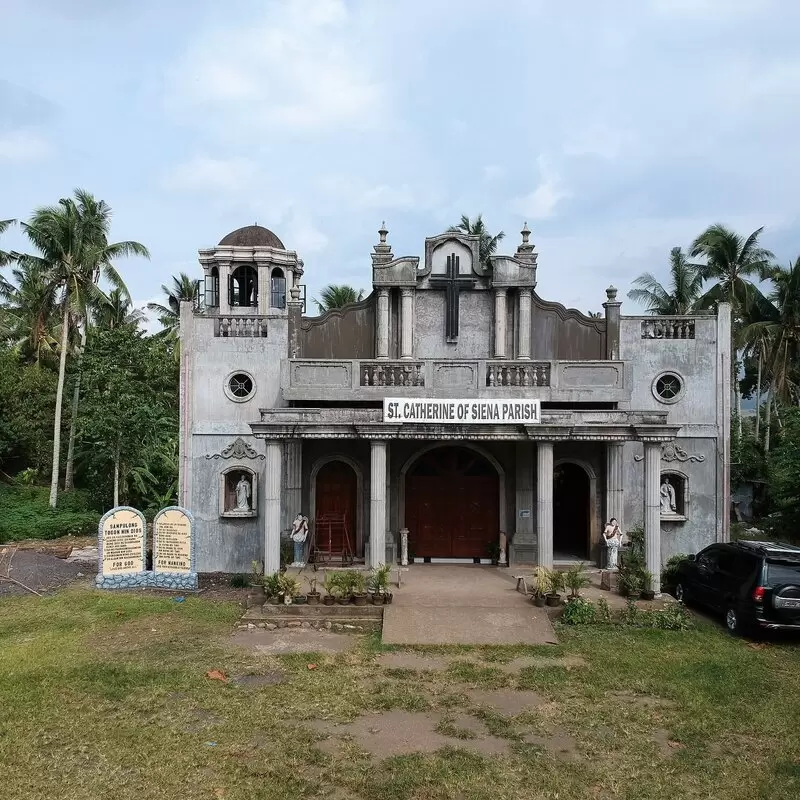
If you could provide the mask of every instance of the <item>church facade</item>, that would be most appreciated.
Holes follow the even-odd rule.
[[[615,287],[607,289],[603,315],[594,319],[536,294],[537,255],[526,225],[515,253],[480,260],[478,237],[451,232],[425,239],[423,257],[394,257],[384,225],[371,255],[373,292],[364,300],[313,318],[304,314],[302,260],[268,229],[252,226],[235,231],[198,255],[204,274],[202,302],[181,307],[181,401],[180,502],[194,513],[198,571],[245,572],[256,559],[270,572],[279,568],[281,545],[298,513],[308,517],[311,529],[304,558],[356,560],[375,566],[398,558],[402,531],[411,561],[476,562],[507,552],[509,563],[552,565],[562,560],[600,561],[603,521],[615,517],[624,531],[639,526],[644,529],[648,569],[656,576],[667,557],[727,539],[729,527],[730,309],[723,304],[714,315],[672,317],[624,316]]]

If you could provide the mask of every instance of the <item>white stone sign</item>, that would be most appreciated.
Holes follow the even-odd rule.
[[[197,589],[198,577],[194,566],[193,518],[188,510],[177,506],[171,506],[162,510],[155,516],[153,524],[153,568],[152,584],[157,587],[171,589]]]
[[[537,424],[541,422],[541,405],[539,400],[497,400],[385,398],[383,408],[383,421],[387,423],[446,424],[470,425],[479,424]]]
[[[98,528],[98,573],[95,584],[100,588],[132,588],[147,585],[149,575],[145,570],[146,562],[145,545],[146,523],[144,516],[137,510],[130,507],[123,506],[112,509],[102,516]]]

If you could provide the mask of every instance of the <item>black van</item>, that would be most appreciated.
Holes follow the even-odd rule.
[[[711,545],[696,555],[692,555],[678,567],[675,595],[679,601],[702,605],[724,614],[727,628],[734,635],[757,629],[800,629],[800,548],[789,544],[751,541],[738,542]]]

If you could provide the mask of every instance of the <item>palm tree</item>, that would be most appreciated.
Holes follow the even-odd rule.
[[[735,347],[737,343],[745,316],[762,310],[765,315],[769,313],[769,303],[757,287],[748,277],[765,278],[770,271],[774,255],[768,250],[761,247],[758,240],[763,228],[758,229],[745,238],[721,224],[714,224],[705,230],[691,245],[690,256],[704,256],[707,262],[698,268],[703,280],[715,281],[714,285],[697,301],[700,308],[712,308],[721,302],[731,303],[733,318],[731,341],[731,351],[732,383],[740,437],[742,432],[741,403],[741,393],[739,383],[739,361]]]
[[[24,263],[12,271],[14,283],[4,282],[0,287],[0,298],[5,302],[3,307],[5,322],[4,337],[20,350],[22,357],[39,365],[44,361],[53,362],[58,351],[58,315],[56,311],[56,292],[54,287],[47,282],[45,273],[40,264]]]
[[[322,289],[320,293],[320,300],[313,301],[317,306],[321,314],[334,309],[340,309],[347,305],[361,301],[364,294],[363,290],[359,290],[347,285],[342,285],[330,284]]]
[[[114,289],[108,295],[107,302],[99,306],[93,313],[94,324],[98,329],[109,330],[125,326],[137,327],[139,323],[145,320],[146,316],[141,309],[132,308],[132,304],[129,298],[118,289]]]
[[[673,247],[670,252],[670,285],[667,290],[651,273],[644,273],[634,280],[635,288],[630,290],[627,296],[645,308],[648,313],[668,316],[689,314],[695,312],[702,285],[702,278],[697,265],[690,262],[680,247]]]
[[[167,305],[156,303],[147,303],[147,309],[154,312],[158,315],[158,320],[164,329],[163,333],[175,339],[180,320],[180,305],[182,301],[195,302],[198,298],[199,284],[182,271],[177,277],[173,275],[172,282],[172,288],[162,284],[161,288],[166,296]]]
[[[62,408],[69,334],[73,326],[81,330],[81,340],[85,343],[87,316],[93,305],[107,300],[97,284],[101,276],[113,287],[127,294],[126,286],[111,262],[116,258],[133,255],[149,257],[147,247],[132,240],[109,244],[108,237],[110,226],[111,209],[105,202],[97,200],[85,190],[76,189],[73,198],[61,199],[57,205],[35,209],[28,223],[23,223],[23,231],[40,255],[14,254],[21,263],[40,266],[46,272],[46,281],[58,295],[58,305],[61,316],[61,339],[53,440],[53,462],[49,503],[55,509],[57,502],[61,437]],[[80,391],[76,384],[75,395]]]
[[[13,260],[11,253],[1,250],[0,251],[0,268],[5,266]],[[4,233],[15,221],[14,219],[9,219],[5,220],[0,220],[0,234]],[[7,283],[3,278],[0,274],[0,289],[7,285]]]
[[[738,319],[754,304],[763,304],[765,299],[754,283],[746,279],[751,276],[761,279],[767,276],[774,258],[773,253],[759,246],[758,238],[763,231],[763,226],[744,238],[722,224],[715,224],[706,229],[692,244],[690,252],[691,257],[704,256],[707,262],[698,266],[703,280],[716,282],[699,300],[700,307],[709,308],[720,302],[727,302],[731,304],[734,316]]]
[[[488,267],[491,266],[489,259],[496,251],[500,241],[505,237],[503,230],[493,236],[488,232],[482,219],[482,214],[478,214],[473,222],[468,216],[462,214],[460,222],[456,225],[448,228],[448,232],[462,232],[471,235],[476,235],[480,237],[479,246],[479,257],[482,264]]]

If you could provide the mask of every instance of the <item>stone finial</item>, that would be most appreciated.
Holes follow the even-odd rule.
[[[537,261],[537,256],[534,244],[530,242],[530,238],[531,232],[526,221],[521,231],[522,242],[517,246],[516,257],[517,259],[531,264],[535,266]]]
[[[528,227],[527,222],[525,222],[521,231],[522,241],[523,245],[529,245],[530,230]]]
[[[388,232],[385,221],[383,221],[379,230],[379,243],[373,246],[374,253],[371,255],[373,266],[390,263],[394,258],[391,248],[391,245],[387,243],[387,238]]]
[[[606,289],[607,301],[610,302],[616,302],[617,295],[618,291],[617,288],[612,285]]]
[[[298,302],[300,299],[300,287],[296,285],[291,287],[290,292],[290,297],[293,302]]]

